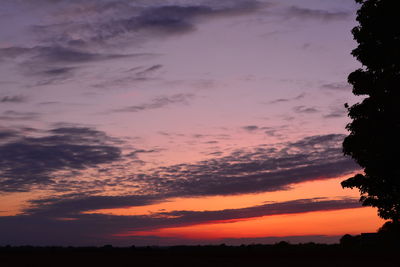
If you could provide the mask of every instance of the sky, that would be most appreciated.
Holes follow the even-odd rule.
[[[70,245],[79,246],[112,244],[117,246],[148,245],[273,243],[282,240],[293,242],[337,242],[342,235],[376,231],[383,223],[374,209],[360,206],[358,190],[342,189],[339,182],[361,171],[351,158],[343,156],[341,144],[347,133],[345,126],[349,121],[343,104],[360,101],[352,95],[346,76],[361,65],[349,54],[356,45],[351,34],[358,6],[350,0],[213,0],[1,0],[0,14],[0,245]]]

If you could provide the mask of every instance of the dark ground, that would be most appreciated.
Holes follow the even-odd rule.
[[[400,266],[400,248],[386,248],[379,246],[358,246],[348,247],[340,245],[307,244],[291,245],[283,242],[275,245],[221,246],[201,246],[149,247],[114,248],[109,246],[97,248],[25,247],[0,247],[0,267],[17,266],[59,267],[98,266],[187,266],[191,267],[198,266],[321,266],[325,267],[332,266],[370,266],[383,267]]]

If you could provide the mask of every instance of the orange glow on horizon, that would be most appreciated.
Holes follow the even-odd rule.
[[[171,237],[187,239],[205,239],[240,238],[274,237],[295,236],[320,235],[328,235],[333,236],[347,234],[358,234],[362,232],[374,232],[385,222],[377,216],[375,209],[362,207],[362,208],[330,211],[326,211],[281,215],[274,215],[236,221],[217,222],[188,226],[164,228],[146,231],[127,232],[114,235],[119,237],[140,236],[148,236]]]

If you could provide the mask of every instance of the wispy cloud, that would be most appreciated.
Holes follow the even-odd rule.
[[[343,104],[343,106],[341,107],[331,107],[331,111],[330,109],[329,113],[325,114],[323,117],[327,119],[338,118],[342,118],[346,116],[346,109]]]
[[[39,118],[41,114],[36,112],[21,112],[12,110],[8,110],[1,113],[0,118],[0,120],[7,121],[16,121],[16,120],[20,121],[24,121],[35,120],[39,119]]]
[[[268,104],[275,104],[287,102],[297,100],[303,99],[306,95],[305,93],[302,93],[294,97],[288,98],[281,98],[269,101],[269,102],[266,103]]]
[[[113,78],[106,77],[104,81],[98,82],[92,87],[110,89],[108,88],[122,87],[131,86],[139,82],[145,82],[154,80],[158,79],[155,76],[159,70],[163,68],[163,65],[157,64],[149,67],[141,66],[135,67],[123,72],[113,74]]]
[[[353,13],[352,11],[335,11],[316,9],[312,9],[296,6],[292,6],[287,9],[285,13],[286,13],[287,18],[309,19],[316,19],[329,22],[327,21],[342,20],[349,19]]]
[[[26,102],[27,99],[28,98],[22,95],[15,95],[13,96],[6,96],[0,97],[0,103],[22,103]]]
[[[111,54],[101,54],[97,53],[87,52],[80,50],[58,46],[36,46],[32,47],[16,47],[0,48],[0,58],[13,58],[25,56],[30,62],[53,63],[79,63],[95,61],[107,60],[124,57],[131,55]]]
[[[293,109],[294,112],[299,113],[304,113],[308,114],[317,113],[320,111],[315,107],[307,107],[305,106],[301,105],[299,106],[295,106]]]
[[[194,96],[193,94],[174,94],[176,95],[158,97],[154,99],[150,102],[132,106],[130,106],[118,109],[114,109],[113,112],[139,112],[149,110],[158,109],[174,104],[188,104],[189,102]]]
[[[351,90],[351,85],[345,82],[338,82],[336,83],[327,83],[322,85],[321,88],[329,90],[338,91],[346,91],[350,92]]]
[[[0,47],[0,63],[7,64],[14,63],[23,75],[35,75],[36,82],[31,82],[31,86],[46,86],[69,81],[68,78],[76,77],[93,63],[103,61],[118,60],[146,56],[150,53],[132,53],[132,48],[141,43],[151,40],[193,32],[199,23],[214,18],[243,15],[255,12],[263,6],[260,2],[253,0],[228,0],[215,2],[209,1],[192,1],[188,2],[176,1],[161,2],[157,1],[127,1],[123,0],[99,1],[83,1],[79,0],[69,1],[51,1],[41,0],[34,5],[28,0],[21,1],[7,1],[6,9],[10,11],[9,17],[28,16],[26,27],[31,30],[23,35],[28,41],[24,43],[11,40],[9,45]],[[161,68],[161,65],[155,65],[136,73],[136,80],[146,80],[149,74]],[[132,82],[132,77],[109,78],[116,84],[123,84]],[[41,20],[42,13],[49,14],[46,20]],[[21,13],[27,9],[33,10],[30,14]],[[108,87],[113,85],[100,83],[99,86]],[[40,6],[41,10],[36,7]]]
[[[77,17],[77,23],[71,23],[73,14],[72,12],[68,17],[69,21],[65,23],[59,23],[46,26],[45,24],[35,28],[35,31],[54,40],[60,41],[65,45],[86,46],[94,43],[109,44],[111,39],[115,42],[136,37],[140,40],[144,35],[148,38],[173,35],[186,33],[195,30],[197,22],[201,19],[210,19],[214,17],[219,17],[245,14],[257,10],[261,4],[253,0],[230,0],[217,3],[203,1],[198,3],[194,2],[184,3],[176,1],[172,1],[161,5],[153,0],[145,4],[122,1],[114,1],[110,3],[100,1],[94,5],[87,5],[87,9],[80,9],[76,16],[86,16],[88,19],[84,22]],[[66,4],[66,11],[74,9],[74,5]]]

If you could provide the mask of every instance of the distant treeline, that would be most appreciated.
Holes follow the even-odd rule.
[[[286,242],[282,242],[272,245],[265,245],[259,244],[235,246],[222,245],[198,246],[182,246],[160,247],[155,246],[139,247],[134,246],[128,247],[114,247],[110,245],[99,247],[60,247],[6,246],[0,247],[0,266],[67,266],[71,267],[84,266],[187,266],[191,267],[198,266],[254,266],[258,265],[271,266],[279,265],[284,266],[392,266],[398,266],[398,247],[355,243],[335,244],[321,244],[309,243],[292,245]]]

